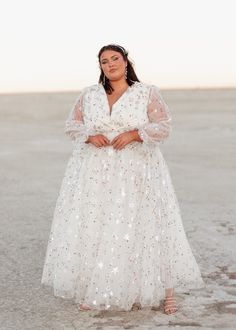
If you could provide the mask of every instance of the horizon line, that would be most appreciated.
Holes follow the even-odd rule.
[[[185,90],[221,90],[232,89],[236,89],[236,85],[222,86],[215,86],[211,85],[213,86],[178,86],[180,87],[174,86],[170,87],[164,86],[163,87],[157,86],[161,89],[160,90],[172,91]],[[35,90],[29,91],[31,90],[21,91],[10,91],[0,92],[0,95],[6,95],[25,94],[39,94],[46,93],[44,94],[52,93],[50,94],[57,93],[74,93],[79,92],[82,88],[80,89],[61,89],[55,90],[57,89],[47,90]]]

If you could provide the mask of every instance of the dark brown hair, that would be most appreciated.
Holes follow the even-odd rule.
[[[108,44],[110,45],[103,46],[100,50],[98,54],[99,64],[101,64],[100,62],[100,58],[102,53],[107,50],[113,50],[120,53],[125,61],[127,61],[127,77],[126,79],[129,86],[133,85],[135,81],[139,82],[139,79],[138,79],[133,67],[133,64],[129,58],[128,60],[128,53],[125,49],[125,48],[119,45],[115,44]],[[100,65],[101,74],[100,72],[99,83],[103,83],[104,89],[108,92],[106,93],[111,94],[113,90],[114,90],[110,84],[109,80],[104,74]]]

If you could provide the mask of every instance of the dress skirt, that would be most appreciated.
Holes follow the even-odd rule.
[[[85,303],[93,309],[113,309],[130,310],[134,302],[140,302],[143,307],[158,305],[165,296],[165,289],[173,288],[177,291],[184,291],[188,289],[201,287],[203,283],[199,269],[188,242],[183,226],[178,203],[169,172],[168,167],[158,146],[150,146],[137,142],[132,142],[119,151],[110,146],[98,148],[91,144],[79,143],[74,146],[73,152],[68,162],[55,208],[47,249],[42,278],[42,283],[53,288],[54,295],[73,300],[77,303]]]

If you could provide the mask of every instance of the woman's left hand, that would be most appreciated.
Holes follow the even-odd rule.
[[[110,145],[113,145],[113,148],[119,150],[124,148],[125,146],[133,141],[137,141],[142,142],[142,141],[139,137],[139,136],[136,129],[132,131],[128,131],[120,134],[113,139],[110,143]]]

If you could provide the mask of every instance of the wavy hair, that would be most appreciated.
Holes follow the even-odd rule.
[[[115,44],[108,44],[110,45],[103,46],[100,50],[98,54],[98,56],[100,67],[101,72],[100,75],[99,80],[98,82],[103,84],[104,88],[107,92],[109,94],[111,94],[114,90],[110,84],[109,80],[105,75],[101,67],[101,65],[100,58],[102,53],[107,50],[113,50],[120,53],[125,61],[127,61],[127,76],[126,80],[129,86],[133,85],[135,81],[139,82],[139,80],[134,70],[133,64],[131,60],[128,57],[128,51],[123,47],[119,45]]]

